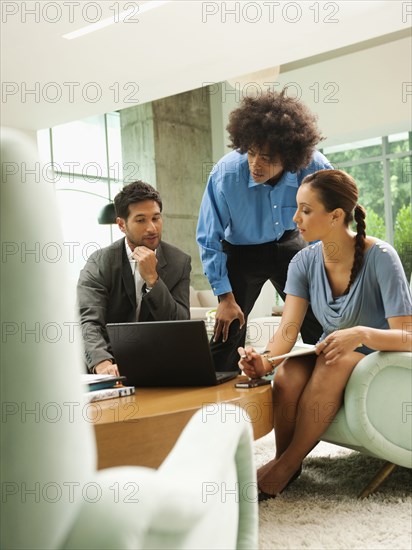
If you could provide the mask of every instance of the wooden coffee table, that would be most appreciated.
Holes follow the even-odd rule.
[[[92,403],[88,407],[88,420],[94,423],[98,454],[98,469],[123,465],[136,465],[157,468],[173,447],[183,429],[193,414],[202,407],[206,419],[208,415],[220,414],[224,422],[224,415],[241,417],[251,422],[255,440],[272,431],[273,425],[273,413],[271,384],[251,389],[239,389],[234,386],[235,382],[245,379],[245,375],[213,387],[191,388],[136,388],[136,395]],[[217,409],[217,403],[225,403],[219,413]],[[236,410],[234,405],[240,406],[242,410]]]

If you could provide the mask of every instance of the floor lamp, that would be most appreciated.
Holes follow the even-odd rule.
[[[99,224],[115,224],[116,222],[116,214],[114,204],[113,202],[108,202],[100,211],[97,220]]]

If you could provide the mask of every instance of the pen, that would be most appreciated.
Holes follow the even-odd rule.
[[[271,351],[269,350],[264,350],[264,351],[259,354],[261,355],[267,354]],[[246,359],[247,358],[247,354],[242,354],[244,355],[240,355],[241,360],[242,359]]]

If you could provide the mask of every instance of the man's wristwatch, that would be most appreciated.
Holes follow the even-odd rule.
[[[148,293],[152,290],[155,284],[157,283],[158,279],[156,279],[155,283],[151,286],[150,286],[146,284],[145,287],[145,291]]]

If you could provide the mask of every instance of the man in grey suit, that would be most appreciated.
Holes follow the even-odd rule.
[[[159,193],[151,186],[139,180],[124,187],[114,200],[118,227],[126,236],[111,245],[92,254],[80,274],[77,290],[86,361],[89,372],[103,374],[119,374],[111,349],[105,324],[115,322],[154,321],[186,319],[190,318],[189,297],[191,258],[179,249],[161,240],[162,232],[162,203]]]

